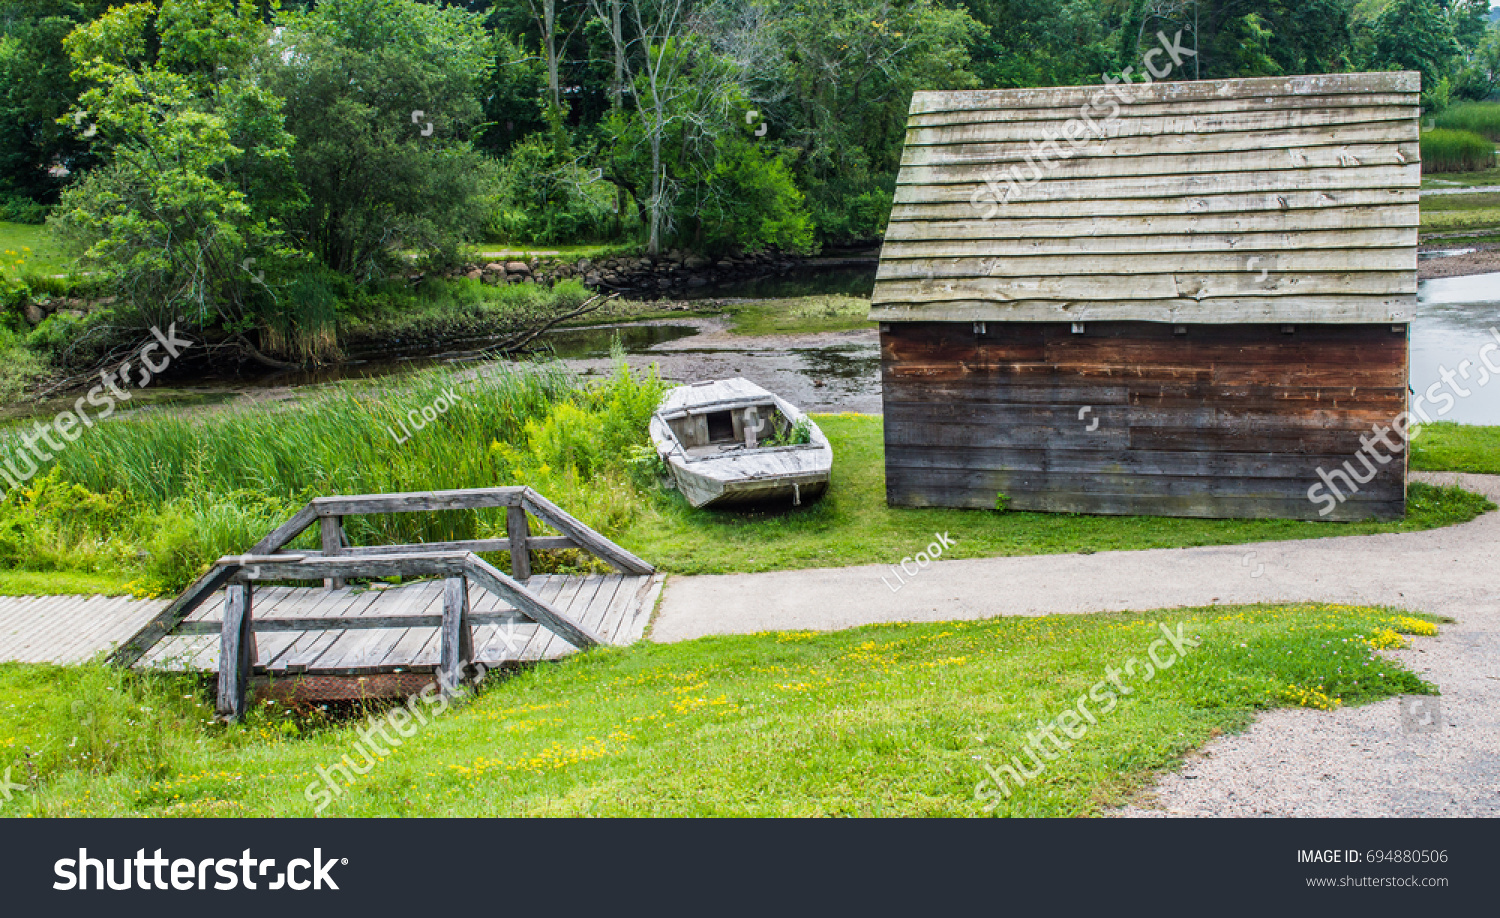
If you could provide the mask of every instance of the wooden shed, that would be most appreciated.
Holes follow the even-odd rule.
[[[1308,493],[1359,453],[1376,424],[1388,425],[1407,408],[1408,325],[1415,311],[1419,184],[1419,74],[1396,72],[1019,90],[916,93],[913,99],[903,161],[874,293],[872,317],[880,322],[888,502],[893,505],[992,508],[1003,493],[1013,509],[1117,514],[1328,519],[1392,518],[1405,514],[1405,456],[1401,451],[1330,511]]]

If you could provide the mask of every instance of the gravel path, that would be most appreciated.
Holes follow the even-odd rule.
[[[1248,732],[1212,743],[1177,774],[1166,776],[1141,807],[1127,808],[1121,815],[1500,815],[1500,513],[1489,513],[1469,523],[1431,531],[1231,546],[936,562],[893,593],[881,578],[892,580],[887,566],[671,578],[651,638],[668,642],[712,634],[803,629],[829,630],[879,622],[943,620],[1302,600],[1391,605],[1455,618],[1436,639],[1415,638],[1413,648],[1393,654],[1442,690],[1440,731],[1404,733],[1396,700],[1334,712],[1287,710],[1264,715]],[[1500,476],[1416,473],[1413,478],[1478,490],[1500,504]]]

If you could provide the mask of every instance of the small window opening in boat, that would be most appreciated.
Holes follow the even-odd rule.
[[[689,454],[694,456],[717,455],[747,449],[773,448],[791,429],[791,425],[773,404],[763,404],[730,408],[680,416],[669,421],[674,432]]]
[[[710,442],[732,441],[736,440],[734,420],[731,411],[712,412],[707,415],[708,432]]]

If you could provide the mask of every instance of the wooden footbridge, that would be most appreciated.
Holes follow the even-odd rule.
[[[550,659],[593,645],[632,642],[642,635],[661,585],[653,567],[591,529],[528,487],[499,488],[318,498],[243,555],[220,558],[212,569],[123,643],[109,659],[118,665],[218,671],[218,714],[231,720],[244,714],[249,680],[254,675],[294,680],[412,677],[455,684],[482,667]],[[453,542],[371,546],[348,546],[342,520],[354,515],[470,510],[506,508],[506,537]],[[532,575],[532,552],[581,549],[608,563],[615,574]],[[321,529],[321,551],[287,551],[284,547],[316,523]],[[478,553],[510,551],[511,571],[508,575],[483,560]],[[348,580],[378,581],[397,577],[416,582],[346,586]],[[531,517],[560,534],[537,536],[530,532]],[[320,587],[286,585],[320,581]]]

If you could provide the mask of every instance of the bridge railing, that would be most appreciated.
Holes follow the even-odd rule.
[[[248,677],[255,664],[255,631],[328,630],[436,625],[441,629],[439,679],[455,685],[473,664],[473,626],[520,621],[544,626],[580,649],[603,643],[602,639],[529,590],[524,582],[531,577],[530,551],[578,548],[588,551],[624,573],[651,574],[655,568],[588,527],[527,486],[317,498],[242,555],[221,557],[199,580],[121,646],[109,659],[116,665],[130,667],[167,635],[206,633],[195,623],[184,624],[186,618],[221,588],[226,592],[224,616],[218,625],[221,636],[217,707],[220,716],[233,720],[244,714]],[[328,587],[340,587],[349,579],[398,577],[445,577],[443,616],[285,618],[254,620],[253,585],[261,581],[321,581]],[[343,518],[351,515],[481,509],[507,507],[507,538],[365,547],[347,546],[343,537]],[[510,612],[477,616],[469,612],[469,585],[471,581],[510,604]],[[321,551],[287,552],[283,548],[315,523],[321,525]],[[512,574],[508,576],[479,557],[476,552],[511,552]],[[537,537],[530,534],[528,512],[563,535]]]

